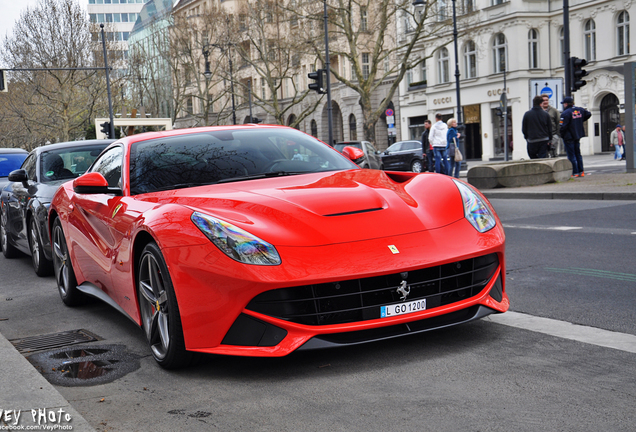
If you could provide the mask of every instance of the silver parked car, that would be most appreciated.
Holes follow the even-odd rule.
[[[382,162],[381,153],[377,151],[371,142],[365,141],[349,141],[345,142],[339,142],[335,144],[334,148],[340,152],[345,147],[352,147],[360,149],[364,152],[364,157],[353,161],[362,168],[382,169]]]

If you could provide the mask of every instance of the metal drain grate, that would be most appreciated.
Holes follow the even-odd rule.
[[[102,338],[84,329],[67,331],[56,333],[10,340],[10,341],[21,354],[37,351],[54,349],[76,344],[101,340]]]

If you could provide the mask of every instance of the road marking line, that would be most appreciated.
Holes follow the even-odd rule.
[[[636,353],[636,335],[622,333],[586,326],[574,324],[568,322],[545,318],[517,312],[508,311],[502,314],[494,314],[484,318],[485,319],[497,323],[566,339],[573,340],[598,346],[610,348],[632,353]]]
[[[560,273],[565,273],[605,278],[631,282],[636,282],[636,275],[632,274],[613,272],[601,270],[578,268],[572,268],[568,269],[560,268],[545,268],[545,270]]]
[[[584,227],[579,227],[557,226],[551,226],[529,225],[518,225],[503,223],[504,228],[515,228],[524,229],[547,230],[557,230],[561,231],[580,230]]]

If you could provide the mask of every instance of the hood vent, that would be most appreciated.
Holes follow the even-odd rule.
[[[340,216],[351,215],[356,214],[365,213],[382,210],[384,209],[380,206],[379,208],[375,208],[359,210],[341,213],[338,213],[323,215],[327,217]]]

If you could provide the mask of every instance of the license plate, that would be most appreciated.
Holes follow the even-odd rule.
[[[407,314],[422,311],[426,309],[426,299],[422,299],[403,303],[385,306],[381,306],[381,318],[383,318]]]

